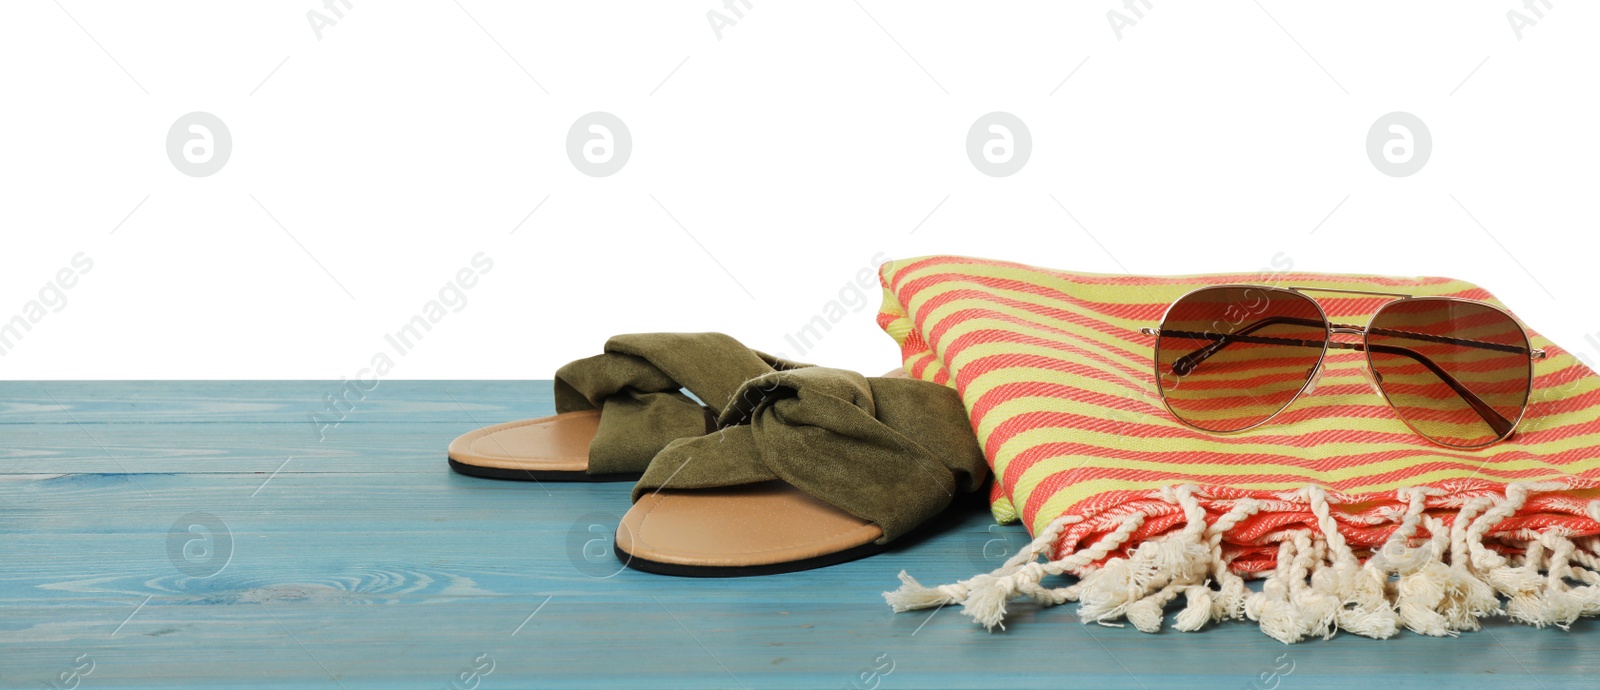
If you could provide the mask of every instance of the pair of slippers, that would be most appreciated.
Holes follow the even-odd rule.
[[[958,496],[981,488],[988,468],[957,393],[948,387],[899,376],[867,377],[848,371],[791,362],[747,348],[729,336],[715,333],[653,333],[615,336],[606,343],[603,354],[570,363],[557,371],[554,385],[556,416],[486,426],[456,438],[449,446],[449,465],[459,473],[480,477],[546,482],[635,480],[632,507],[619,522],[614,551],[631,568],[668,575],[718,577],[782,573],[830,565],[871,555],[946,509]]]

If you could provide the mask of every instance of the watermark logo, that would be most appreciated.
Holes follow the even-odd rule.
[[[751,0],[724,0],[723,7],[732,17],[715,9],[709,10],[706,15],[708,22],[718,41],[723,39],[723,30],[737,25],[738,21],[745,18],[743,10],[752,8]]]
[[[1426,164],[1430,156],[1432,146],[1431,135],[1425,124],[1416,116],[1406,112],[1397,111],[1383,115],[1374,122],[1367,135],[1366,146],[1368,156],[1372,163],[1380,172],[1393,177],[1405,177],[1416,173]]]
[[[194,578],[208,578],[222,571],[230,563],[233,552],[233,542],[231,532],[223,521],[215,515],[207,512],[191,512],[180,517],[170,528],[167,541],[167,550],[170,561],[179,572]]]
[[[307,20],[318,41],[323,39],[323,29],[337,25],[338,21],[345,18],[344,9],[354,9],[350,0],[324,0],[323,5],[331,17],[314,9],[307,12]]]
[[[1552,0],[1523,0],[1522,4],[1527,13],[1520,12],[1514,9],[1507,11],[1507,20],[1518,41],[1522,40],[1524,29],[1537,25],[1539,21],[1545,18],[1544,10],[1553,9]]]
[[[1123,0],[1122,6],[1129,14],[1125,14],[1115,9],[1108,10],[1106,16],[1111,29],[1118,41],[1122,40],[1124,29],[1136,26],[1139,20],[1145,19],[1144,10],[1154,9],[1150,0]]]
[[[49,314],[62,312],[68,305],[68,292],[78,284],[80,276],[85,275],[93,269],[95,261],[83,252],[79,252],[71,258],[68,265],[59,269],[50,281],[45,283],[35,298],[24,303],[20,312],[4,322],[0,322],[0,356],[4,356],[17,347],[25,336]]]
[[[1425,543],[1417,547],[1412,547],[1400,540],[1390,540],[1374,553],[1371,559],[1378,568],[1403,575],[1412,573],[1433,561],[1432,545]]]
[[[632,149],[631,135],[626,125],[614,114],[597,111],[583,115],[574,122],[567,135],[567,153],[572,163],[580,172],[593,177],[606,177],[620,171],[628,161]]]
[[[996,111],[984,115],[977,119],[969,130],[966,142],[967,154],[972,163],[980,172],[993,177],[1006,177],[1020,171],[1027,162],[1031,152],[1031,134],[1021,119],[1010,113]]]
[[[1576,398],[1585,379],[1600,368],[1600,358],[1595,357],[1600,351],[1600,331],[1585,334],[1584,338],[1592,351],[1565,351],[1578,361],[1581,366],[1567,366],[1541,376],[1544,385],[1537,387],[1530,395],[1528,413],[1519,424],[1517,434],[1529,434],[1544,428],[1551,423],[1564,420],[1564,414],[1582,406],[1581,398]]]
[[[418,313],[394,332],[383,335],[395,356],[381,349],[372,354],[368,366],[359,370],[354,376],[341,379],[339,387],[323,396],[324,410],[308,414],[320,442],[326,439],[329,431],[339,427],[368,397],[396,365],[396,360],[405,356],[419,346],[424,337],[449,314],[462,312],[468,304],[468,292],[479,284],[480,277],[492,271],[495,261],[485,252],[478,252],[439,289],[436,297],[426,302]]]
[[[83,679],[92,674],[97,665],[87,652],[75,658],[69,670],[61,672],[58,676],[46,685],[57,690],[75,690],[80,686]]]
[[[1028,541],[1018,531],[1016,527],[990,523],[983,532],[973,532],[968,544],[969,561],[979,569],[992,570],[1000,566],[1023,546]]]
[[[485,677],[491,675],[497,666],[491,654],[483,653],[474,658],[470,666],[457,673],[448,684],[444,686],[445,690],[477,690]]]
[[[231,153],[231,134],[221,119],[210,113],[195,111],[182,116],[175,121],[169,130],[166,142],[167,154],[174,167],[183,173],[192,177],[206,177],[216,173],[227,163]]]
[[[851,690],[877,690],[885,678],[894,672],[896,664],[888,652],[886,652],[875,657],[867,670],[860,672],[853,676],[845,687]]]
[[[1254,690],[1278,690],[1283,679],[1293,673],[1296,667],[1295,663],[1290,657],[1287,652],[1276,657],[1273,664],[1269,669],[1262,671],[1244,687]]]
[[[851,313],[858,313],[873,304],[874,291],[882,289],[876,276],[878,267],[888,260],[887,254],[878,251],[869,260],[868,264],[858,269],[852,279],[843,283],[835,299],[831,299],[822,305],[820,311],[793,333],[785,333],[785,340],[796,352],[795,357],[802,357],[817,346],[833,327]],[[778,356],[788,358],[787,352],[779,352]]]
[[[585,575],[598,579],[609,578],[621,572],[626,564],[618,558],[615,548],[615,536],[619,528],[620,518],[612,513],[592,512],[582,516],[572,523],[567,536],[567,556],[574,568]]]

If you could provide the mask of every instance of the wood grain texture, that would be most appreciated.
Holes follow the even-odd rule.
[[[307,417],[336,382],[199,382],[73,383],[0,383],[0,687],[42,687],[92,660],[80,687],[472,688],[471,668],[493,669],[475,680],[480,688],[1023,688],[1324,687],[1592,687],[1600,666],[1600,626],[1586,619],[1567,632],[1489,621],[1485,631],[1442,640],[1409,634],[1379,642],[1346,634],[1287,647],[1238,622],[1190,634],[1080,625],[1070,605],[1047,610],[1019,603],[1006,631],[989,634],[952,610],[892,615],[880,598],[902,568],[927,581],[949,581],[991,567],[1025,541],[1020,527],[993,527],[981,505],[964,505],[881,556],[806,573],[734,580],[696,580],[654,576],[618,567],[605,539],[628,504],[628,484],[535,484],[478,480],[450,473],[443,450],[453,436],[482,424],[551,413],[548,382],[384,382],[320,441]],[[189,524],[214,518],[223,532],[188,532]],[[1293,672],[1264,682],[1258,677],[1289,664]]]

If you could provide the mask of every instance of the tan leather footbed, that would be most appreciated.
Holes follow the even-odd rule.
[[[632,557],[665,564],[699,567],[747,567],[795,562],[836,553],[872,543],[883,535],[879,526],[851,516],[778,480],[764,483],[716,489],[682,490],[664,489],[641,497],[621,520],[616,538],[616,548]]]
[[[486,467],[519,470],[585,472],[588,467],[588,449],[597,431],[600,418],[600,410],[585,410],[536,419],[516,421],[484,427],[458,437],[449,446],[448,457],[459,463]]]
[[[790,563],[826,556],[871,544],[883,535],[878,525],[858,519],[779,480],[744,486],[691,490],[661,490],[641,497],[623,517],[616,538],[616,548],[633,557],[664,564],[693,567],[734,568]],[[458,437],[449,446],[448,456],[457,463],[512,470],[583,472],[588,468],[588,449],[598,429],[600,410],[589,410],[483,427]]]

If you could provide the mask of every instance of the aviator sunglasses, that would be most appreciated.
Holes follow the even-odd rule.
[[[1179,422],[1213,434],[1250,430],[1276,417],[1300,395],[1315,390],[1329,348],[1366,352],[1368,381],[1413,431],[1438,445],[1464,449],[1484,447],[1509,438],[1526,411],[1532,387],[1533,361],[1547,357],[1544,350],[1531,347],[1526,330],[1511,314],[1493,305],[1468,299],[1324,288],[1221,285],[1191,290],[1170,305],[1157,328],[1140,328],[1142,334],[1156,336],[1155,374],[1162,401]],[[1367,326],[1331,323],[1320,304],[1303,292],[1327,292],[1393,298],[1376,310]],[[1334,334],[1360,336],[1360,342],[1334,341]]]

